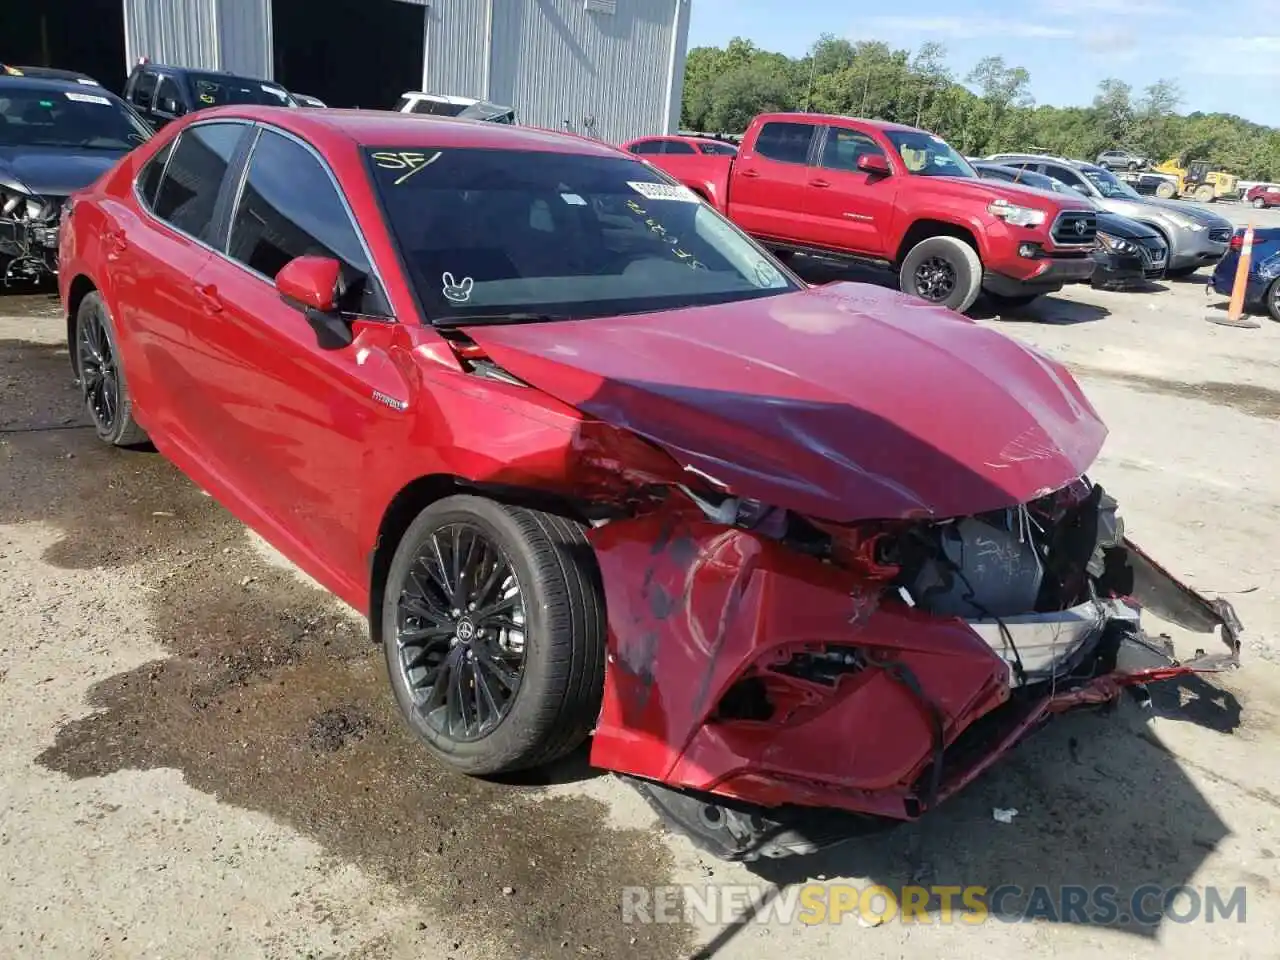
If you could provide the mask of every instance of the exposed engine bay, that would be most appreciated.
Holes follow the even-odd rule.
[[[682,489],[703,516],[648,531],[653,547],[674,563],[651,559],[640,592],[622,601],[636,633],[620,636],[592,760],[628,776],[661,816],[717,856],[742,859],[803,853],[889,821],[913,819],[963,787],[1041,722],[1070,708],[1113,701],[1127,688],[1141,695],[1147,681],[1192,672],[1218,671],[1238,664],[1241,625],[1227,602],[1204,598],[1172,578],[1126,538],[1116,502],[1099,486],[1084,478],[1015,508],[944,520],[899,520],[836,526],[756,503]],[[1220,634],[1225,650],[1179,660],[1169,637],[1147,635],[1141,622],[1144,609],[1191,631]],[[607,585],[612,573],[609,533],[639,520],[606,521],[593,531]],[[634,749],[636,730],[660,730],[662,743],[647,758]],[[625,730],[630,754],[612,752],[612,725]]]
[[[0,280],[6,286],[18,281],[34,282],[57,274],[57,255],[61,204],[48,199],[0,190]]]

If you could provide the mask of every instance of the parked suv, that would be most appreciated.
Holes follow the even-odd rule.
[[[230,104],[276,106],[296,108],[300,105],[287,90],[278,84],[223,72],[199,70],[142,62],[135,66],[125,85],[124,97],[157,129],[181,116],[205,108]]]
[[[985,159],[990,162],[1041,173],[1061,182],[1094,201],[1101,208],[1151,226],[1159,232],[1169,250],[1169,260],[1165,275],[1177,278],[1189,276],[1201,267],[1215,265],[1226,253],[1234,228],[1229,220],[1186,202],[1142,196],[1108,170],[1096,165],[1066,159],[1028,154],[998,154]]]
[[[1149,159],[1125,150],[1115,149],[1103,151],[1096,159],[1096,165],[1109,170],[1126,170],[1133,171],[1147,167],[1149,163]]]

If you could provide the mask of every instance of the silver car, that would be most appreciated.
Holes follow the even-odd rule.
[[[1169,259],[1166,275],[1174,278],[1190,276],[1202,267],[1215,265],[1226,253],[1235,228],[1230,220],[1183,201],[1160,199],[1141,195],[1109,171],[1097,165],[1060,158],[1026,154],[996,154],[987,161],[1030,170],[1052,177],[1093,200],[1102,209],[1143,223],[1153,228],[1163,237],[1169,250]]]

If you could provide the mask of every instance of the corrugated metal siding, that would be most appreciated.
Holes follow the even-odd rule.
[[[434,0],[429,11],[426,85],[429,92],[484,97],[516,107],[521,123],[590,134],[611,142],[672,130],[678,122],[678,107],[687,35],[689,0],[618,0],[615,14],[591,12],[583,0]],[[486,47],[490,2],[492,6],[492,42]],[[674,66],[675,83],[668,81]]]
[[[273,79],[274,64],[271,43],[271,23],[270,0],[216,0],[220,60],[220,69],[244,76],[268,80]]]
[[[219,69],[219,43],[215,0],[124,0],[126,36],[126,64],[130,69],[139,57],[149,57],[153,62],[206,69]]]

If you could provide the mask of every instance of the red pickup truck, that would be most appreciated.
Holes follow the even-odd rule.
[[[736,157],[664,152],[645,157],[716,207],[748,233],[784,256],[797,252],[860,258],[892,266],[903,291],[962,312],[984,291],[1002,306],[1016,306],[1091,277],[1097,224],[1095,209],[1085,200],[983,179],[942,139],[922,130],[895,124],[825,115],[783,113],[759,115],[749,126]]]

